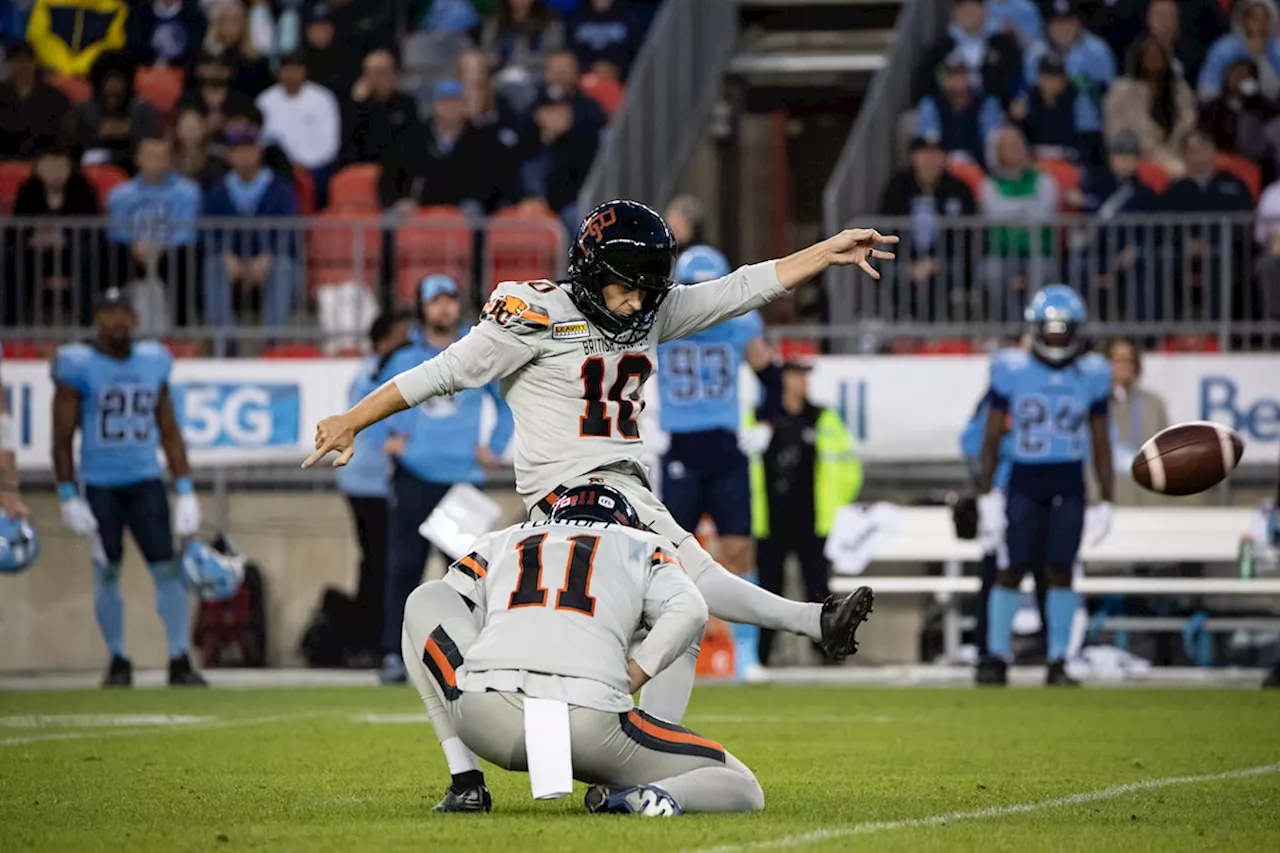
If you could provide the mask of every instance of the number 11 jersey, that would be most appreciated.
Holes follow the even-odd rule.
[[[80,478],[85,484],[100,487],[117,487],[159,478],[161,471],[158,457],[159,433],[155,411],[161,392],[169,382],[173,357],[162,344],[154,341],[140,341],[133,344],[128,356],[122,359],[112,357],[87,344],[75,343],[61,346],[55,356],[51,373],[55,384],[71,387],[80,397],[81,421]]]

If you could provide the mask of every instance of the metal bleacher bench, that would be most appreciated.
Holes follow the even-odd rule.
[[[1082,555],[1086,573],[1075,581],[1075,590],[1084,595],[1183,596],[1280,596],[1280,576],[1247,578],[1231,577],[1172,578],[1099,575],[1109,569],[1123,569],[1137,564],[1236,563],[1241,537],[1249,531],[1250,510],[1246,508],[1120,508],[1116,509],[1110,533],[1096,548],[1085,544]],[[981,561],[982,553],[976,542],[956,539],[949,507],[902,507],[896,529],[876,546],[868,575],[832,575],[831,592],[848,592],[862,585],[871,587],[877,595],[932,595],[944,607],[944,654],[951,658],[957,652],[963,627],[957,596],[980,592],[981,578],[962,575],[963,563]],[[1112,630],[1149,631],[1180,630],[1186,620],[1150,617],[1115,617],[1104,620],[1102,627]],[[888,563],[943,563],[945,574],[932,576],[883,576],[875,573]],[[1210,619],[1202,626],[1208,630],[1260,629],[1280,626],[1280,619]],[[1023,590],[1034,589],[1030,576],[1023,581]]]

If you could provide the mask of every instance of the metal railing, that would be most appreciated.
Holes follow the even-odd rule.
[[[474,308],[498,281],[559,277],[564,270],[566,242],[562,226],[554,219],[423,217],[398,219],[372,214],[367,216],[279,219],[116,222],[100,218],[16,218],[0,222],[0,322],[5,339],[53,342],[75,338],[90,321],[94,298],[109,286],[122,288],[137,311],[143,333],[195,345],[211,355],[256,354],[267,344],[310,342],[329,354],[363,347],[369,323],[384,305],[416,303],[417,282],[432,273],[447,273],[457,280]]]
[[[632,198],[661,207],[674,192],[682,168],[714,102],[718,84],[736,43],[738,24],[735,0],[666,0],[654,21],[627,82],[626,99],[605,133],[597,156],[577,199],[582,212],[611,198]]]
[[[912,0],[899,16],[894,40],[886,65],[875,77],[848,139],[825,187],[823,197],[824,225],[827,233],[834,233],[874,209],[882,187],[895,170],[894,142],[896,118],[911,105],[913,75],[926,53],[945,29],[951,5],[950,0]],[[847,298],[855,274],[847,269],[829,272],[825,279],[830,317],[834,323],[847,323],[857,316],[854,306]]]
[[[857,271],[834,282],[853,321],[837,321],[821,326],[784,327],[778,331],[789,337],[818,337],[832,341],[832,351],[885,351],[898,338],[991,340],[1015,336],[1025,328],[1022,313],[1029,296],[1046,283],[1062,282],[1073,286],[1085,299],[1094,333],[1164,340],[1176,336],[1209,337],[1219,349],[1280,349],[1280,255],[1254,242],[1256,232],[1280,233],[1280,222],[1260,221],[1251,214],[1171,214],[1110,217],[1064,216],[1038,223],[997,221],[983,218],[873,218],[876,229],[902,237],[897,260],[878,265],[883,277],[877,282]]]

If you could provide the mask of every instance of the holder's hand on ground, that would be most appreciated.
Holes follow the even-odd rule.
[[[310,468],[332,451],[339,454],[332,464],[334,468],[345,466],[350,460],[354,452],[354,442],[357,431],[348,421],[345,413],[325,418],[318,422],[316,430],[315,451],[300,466],[305,469]]]
[[[857,265],[873,279],[880,280],[880,273],[871,265],[870,260],[892,260],[896,257],[893,252],[880,249],[875,247],[893,245],[899,243],[899,237],[895,235],[883,235],[874,229],[855,228],[845,230],[827,240],[828,262],[833,266]]]

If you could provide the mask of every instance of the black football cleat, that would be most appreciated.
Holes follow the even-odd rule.
[[[448,788],[442,800],[432,808],[434,812],[443,813],[489,813],[492,809],[492,800],[490,792],[487,786],[482,785],[465,789],[456,793],[452,787]]]
[[[870,587],[861,587],[843,598],[828,597],[822,606],[820,621],[822,636],[819,644],[825,654],[836,663],[857,652],[856,630],[869,616],[873,610],[874,596]]]
[[[188,657],[185,654],[179,657],[170,659],[168,681],[171,686],[208,687],[207,681],[191,667]]]
[[[1077,687],[1081,686],[1079,681],[1071,677],[1066,673],[1064,660],[1049,662],[1046,678],[1046,686],[1061,687]]]
[[[1004,660],[994,657],[985,657],[978,664],[975,674],[975,684],[989,686],[1003,686],[1008,684],[1007,664]]]
[[[132,687],[132,665],[129,659],[114,655],[101,685],[105,688]]]

